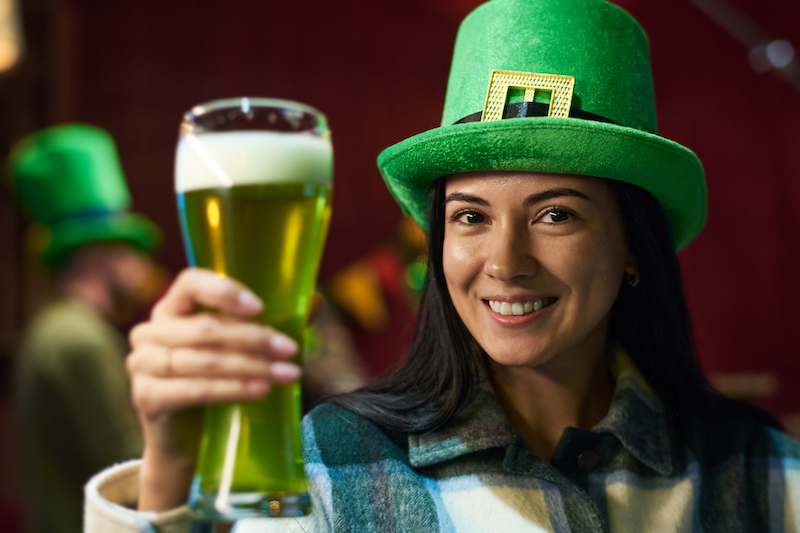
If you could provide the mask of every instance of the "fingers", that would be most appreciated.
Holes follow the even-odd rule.
[[[133,402],[138,412],[148,418],[166,413],[171,413],[187,407],[221,402],[244,401],[260,398],[270,391],[270,381],[261,379],[175,378],[165,379],[148,375],[141,375],[134,380],[131,387]]]
[[[237,322],[230,318],[209,313],[177,318],[167,319],[140,324],[131,331],[130,338],[131,345],[135,348],[147,344],[157,344],[168,347],[190,346],[195,347],[222,347],[228,350],[258,353],[284,359],[294,356],[298,350],[298,345],[293,339],[270,328],[257,324],[245,322]]]
[[[263,308],[263,304],[260,299],[240,283],[230,278],[220,276],[211,271],[197,268],[189,268],[181,272],[165,295],[154,307],[152,314],[153,319],[158,319],[188,315],[201,305],[216,309],[239,316],[251,316],[259,313]]]
[[[132,353],[126,361],[131,376],[147,375],[165,378],[186,377],[196,377],[230,379],[265,379],[280,383],[294,381],[300,377],[300,368],[294,364],[282,361],[271,361],[259,355],[231,352],[218,352],[210,350],[186,348],[171,348],[155,345],[146,345]]]
[[[126,358],[133,400],[137,410],[152,427],[168,427],[176,414],[185,408],[210,403],[251,400],[265,395],[273,385],[289,383],[300,378],[301,369],[288,361],[298,353],[298,344],[291,338],[266,326],[246,321],[246,317],[259,313],[263,308],[262,302],[239,282],[202,269],[187,269],[180,274],[167,293],[155,307],[150,321],[137,326],[131,331],[130,341],[134,351]],[[226,314],[194,313],[200,305],[220,310]]]
[[[212,403],[231,401],[246,401],[265,396],[274,384],[288,384],[300,378],[301,369],[292,363],[281,361],[272,362],[257,355],[237,353],[225,353],[187,348],[169,348],[149,344],[131,353],[126,362],[131,378],[131,392],[134,405],[139,413],[147,418],[172,413],[183,408]]]

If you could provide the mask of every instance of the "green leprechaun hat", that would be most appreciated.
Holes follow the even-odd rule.
[[[102,129],[85,124],[68,124],[41,130],[20,140],[12,150],[9,159],[10,173],[16,196],[31,219],[36,222],[39,230],[34,246],[46,265],[55,268],[64,263],[78,247],[89,243],[107,241],[124,241],[149,254],[160,242],[161,232],[155,224],[141,215],[128,212],[131,200],[112,137]]]
[[[706,219],[706,192],[703,169],[698,159],[689,149],[657,135],[655,108],[647,38],[638,23],[621,8],[601,0],[492,0],[473,11],[462,23],[457,36],[441,127],[414,136],[384,150],[377,159],[380,170],[395,199],[422,227],[427,228],[426,205],[430,184],[438,177],[458,172],[508,170],[587,175],[630,182],[647,190],[658,199],[670,223],[676,248],[686,246],[700,231]]]

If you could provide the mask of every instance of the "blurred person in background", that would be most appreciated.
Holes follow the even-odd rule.
[[[15,196],[35,224],[28,230],[28,245],[52,273],[54,298],[35,315],[27,326],[18,350],[14,379],[14,391],[24,453],[28,529],[34,533],[54,532],[75,533],[82,529],[82,488],[94,471],[142,454],[142,441],[136,417],[130,405],[129,386],[123,363],[128,347],[119,327],[128,324],[160,294],[166,282],[166,274],[150,255],[160,241],[160,228],[143,216],[129,212],[130,198],[113,139],[106,131],[89,125],[71,124],[44,129],[21,140],[10,153],[9,168]]]

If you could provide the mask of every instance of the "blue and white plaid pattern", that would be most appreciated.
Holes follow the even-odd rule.
[[[322,514],[308,524],[310,528],[358,532],[583,532],[762,531],[769,532],[800,531],[800,444],[782,433],[747,420],[728,418],[698,422],[695,430],[686,441],[679,441],[658,398],[638,372],[628,356],[620,351],[610,366],[617,382],[609,414],[592,430],[566,429],[549,464],[537,457],[511,427],[493,394],[484,390],[467,411],[447,427],[426,436],[409,435],[406,442],[393,441],[371,423],[331,404],[318,407],[305,419],[306,468]],[[577,459],[588,450],[598,454],[596,466]]]

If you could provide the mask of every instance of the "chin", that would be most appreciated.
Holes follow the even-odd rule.
[[[551,355],[540,350],[530,351],[529,345],[526,350],[515,349],[509,346],[504,346],[498,349],[485,350],[493,363],[500,365],[510,367],[535,367],[543,364],[547,362],[552,358]]]

